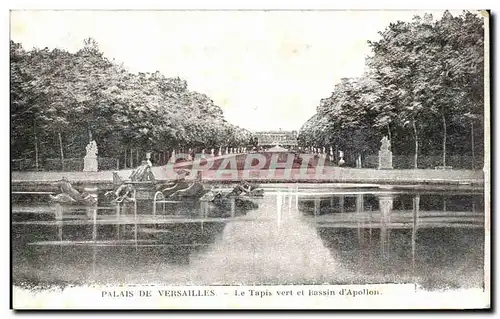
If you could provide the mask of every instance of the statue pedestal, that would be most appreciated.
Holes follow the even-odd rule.
[[[89,157],[85,156],[84,159],[84,167],[83,171],[90,172],[97,172],[98,170],[98,164],[97,157]]]
[[[392,160],[392,153],[391,151],[387,151],[383,150],[385,151],[379,151],[379,164],[378,169],[393,169]]]

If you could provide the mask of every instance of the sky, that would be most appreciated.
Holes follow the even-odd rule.
[[[25,49],[38,48],[59,48],[74,52],[83,46],[83,40],[88,37],[95,38],[105,56],[125,66],[131,72],[159,72],[169,77],[178,76],[188,81],[188,89],[209,95],[223,110],[226,118],[229,122],[254,131],[263,130],[299,130],[303,123],[313,115],[320,100],[330,95],[336,83],[345,77],[356,77],[362,75],[365,63],[365,57],[370,51],[367,40],[377,40],[379,31],[397,20],[410,21],[415,14],[423,15],[424,11],[11,11],[11,39],[22,44]],[[442,16],[442,11],[428,11],[437,18]]]

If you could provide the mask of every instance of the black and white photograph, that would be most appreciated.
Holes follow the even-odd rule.
[[[490,309],[490,42],[490,12],[482,10],[52,10],[10,10],[10,205],[12,309]]]

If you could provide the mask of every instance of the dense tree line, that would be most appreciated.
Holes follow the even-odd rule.
[[[484,20],[477,14],[465,11],[457,17],[445,12],[441,19],[436,20],[429,14],[414,17],[412,21],[391,23],[380,35],[380,40],[369,43],[372,51],[366,60],[366,71],[361,78],[344,79],[335,86],[332,95],[320,101],[316,114],[305,123],[299,132],[299,144],[304,147],[333,147],[352,154],[361,155],[376,154],[381,138],[385,135],[391,139],[393,154],[414,155],[414,167],[418,167],[418,155],[440,155],[445,167],[447,154],[467,155],[479,158],[483,156],[484,54]]]
[[[246,146],[251,136],[250,132],[227,122],[224,118],[222,110],[207,95],[188,90],[187,82],[179,78],[167,78],[158,72],[133,74],[120,65],[104,57],[96,42],[89,38],[76,54],[58,49],[34,49],[27,51],[19,44],[11,41],[10,49],[11,85],[11,154],[13,158],[40,158],[77,157],[82,158],[85,154],[85,147],[89,141],[89,134],[98,142],[100,157],[124,157],[131,152],[162,151],[177,149],[193,149]]]

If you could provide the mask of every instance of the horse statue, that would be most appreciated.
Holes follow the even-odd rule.
[[[50,199],[55,202],[63,204],[72,204],[93,205],[97,203],[97,201],[95,197],[85,192],[80,192],[72,186],[66,177],[64,177],[55,184],[59,189],[60,193],[56,195],[49,195]]]

